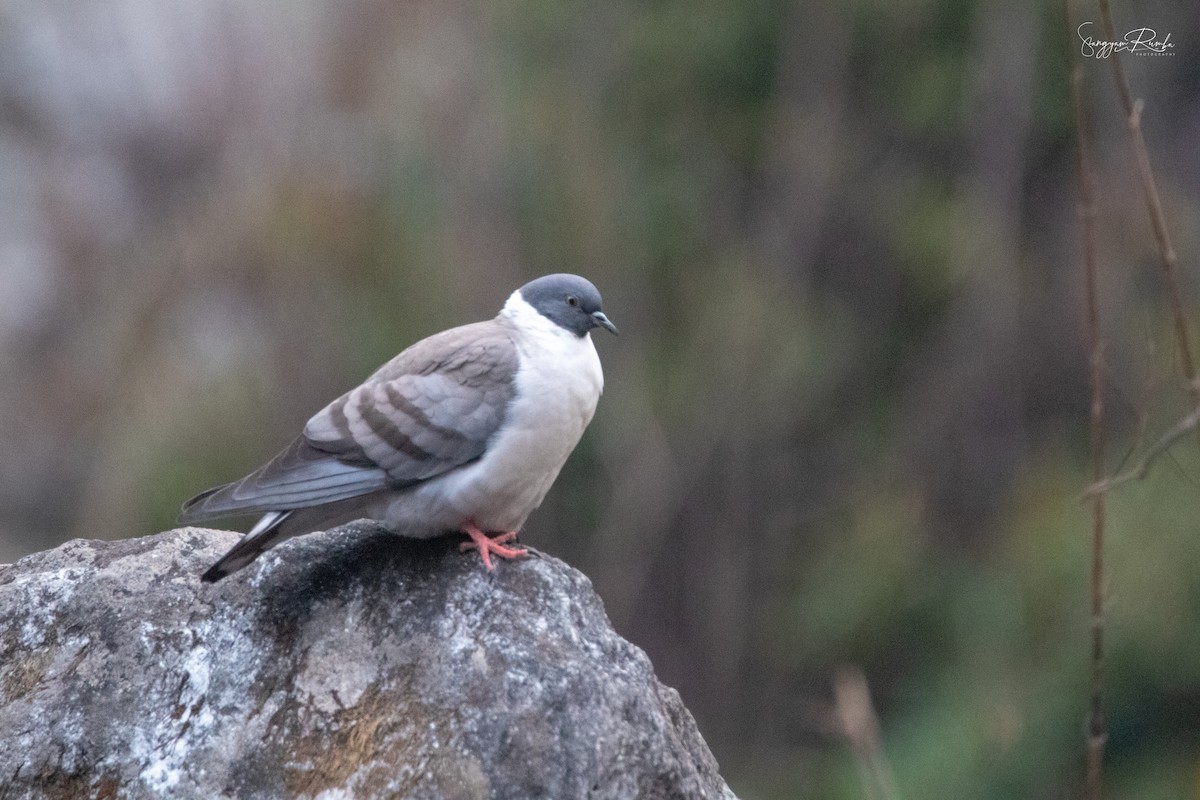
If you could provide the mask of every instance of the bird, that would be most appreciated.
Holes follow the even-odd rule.
[[[422,539],[459,531],[469,536],[459,550],[477,550],[487,571],[495,570],[491,556],[512,559],[528,554],[526,549],[510,544],[545,496],[594,415],[605,380],[590,332],[599,327],[617,335],[618,329],[603,312],[600,291],[583,276],[561,273],[537,277],[512,293],[494,319],[452,328],[420,340],[380,367],[357,387],[339,397],[309,419],[301,434],[273,458],[240,480],[210,488],[184,503],[179,520],[185,524],[241,514],[262,514],[253,528],[200,577],[211,584],[249,565],[265,551],[290,538],[360,519],[376,521],[394,533]]]

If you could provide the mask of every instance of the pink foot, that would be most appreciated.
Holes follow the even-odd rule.
[[[466,522],[461,529],[470,536],[472,541],[460,543],[460,552],[465,552],[472,549],[478,549],[487,570],[494,571],[495,568],[489,555],[493,553],[498,556],[510,559],[526,555],[528,550],[518,547],[504,547],[504,543],[516,538],[518,532],[514,531],[505,532],[492,537],[481,530],[471,522]]]

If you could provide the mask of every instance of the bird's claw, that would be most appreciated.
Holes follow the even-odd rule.
[[[518,536],[516,531],[503,532],[494,536],[490,536],[472,524],[466,524],[462,528],[472,540],[460,544],[460,552],[476,549],[480,552],[484,565],[489,572],[495,569],[490,557],[491,554],[510,559],[527,555],[528,551],[524,548],[503,546]]]

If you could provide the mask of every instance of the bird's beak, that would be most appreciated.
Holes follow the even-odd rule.
[[[614,335],[618,335],[618,329],[607,317],[602,311],[595,311],[591,316],[597,326],[602,327],[609,331]]]

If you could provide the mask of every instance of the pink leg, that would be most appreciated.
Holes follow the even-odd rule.
[[[506,547],[502,545],[518,536],[516,531],[505,532],[492,537],[478,528],[473,522],[469,521],[462,525],[462,530],[470,536],[472,541],[460,543],[460,551],[464,552],[471,549],[478,549],[481,554],[483,562],[487,570],[495,571],[490,556],[491,552],[503,558],[514,558],[526,555],[528,550],[518,547]]]

